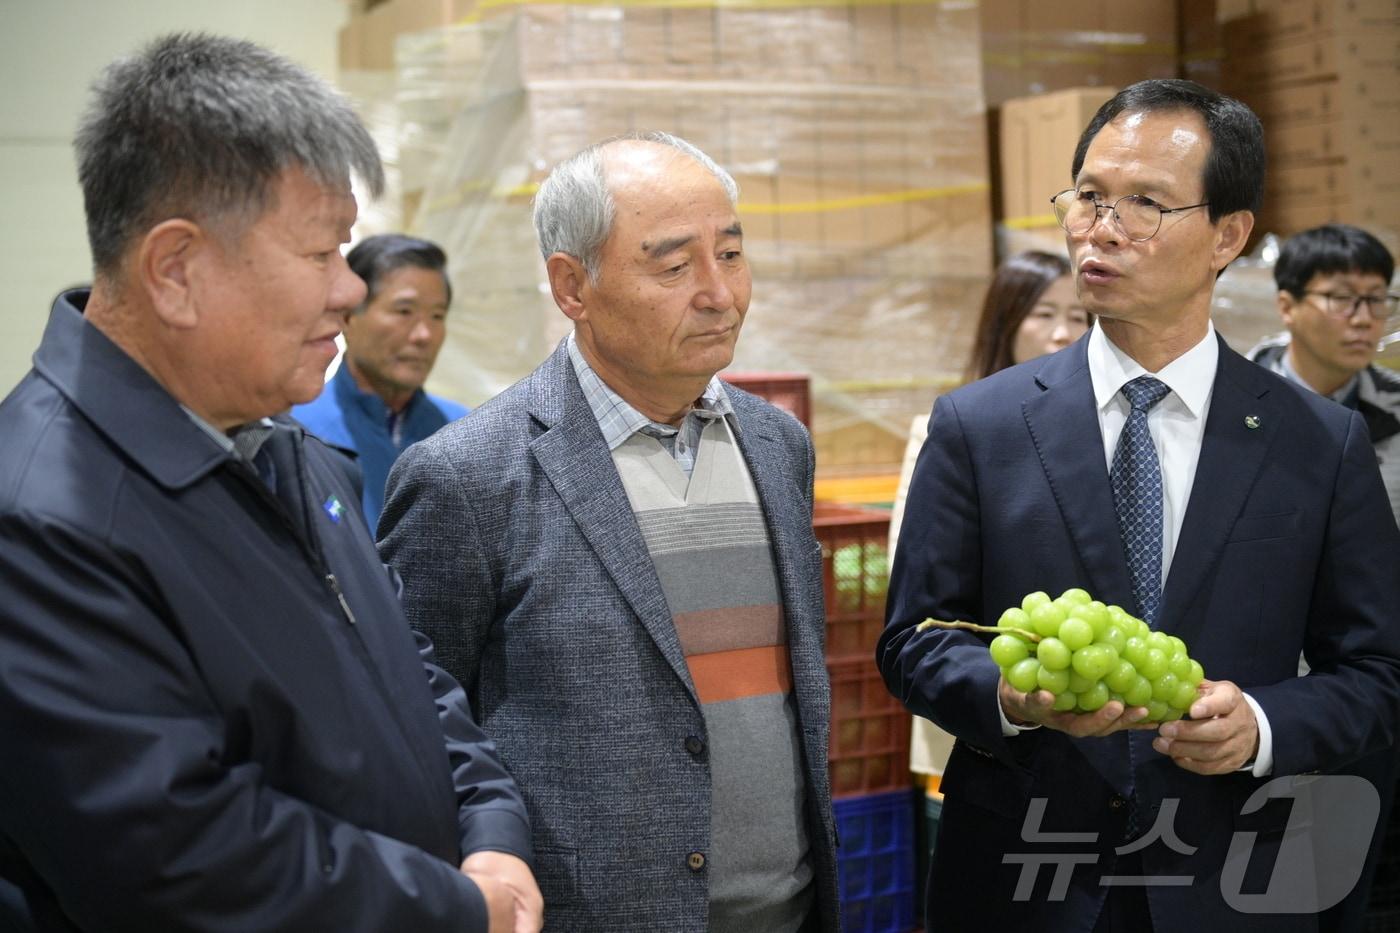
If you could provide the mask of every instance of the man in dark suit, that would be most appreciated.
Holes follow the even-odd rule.
[[[1282,805],[1256,806],[1250,796],[1272,778],[1329,769],[1394,741],[1400,698],[1400,545],[1362,419],[1246,362],[1213,334],[1209,308],[1216,275],[1245,247],[1263,186],[1262,130],[1247,107],[1190,82],[1161,80],[1129,86],[1100,109],[1078,142],[1070,189],[1053,199],[1068,241],[1080,297],[1098,323],[1084,339],[1053,356],[1012,368],[938,399],[911,488],[877,657],[892,692],[958,737],[944,780],[945,801],[926,908],[936,930],[1315,930],[1315,910],[1332,897],[1325,875],[1360,865],[1365,851],[1345,851],[1316,874],[1317,904],[1277,885],[1258,901],[1272,874],[1298,868],[1277,857],[1305,820]],[[1148,711],[1111,700],[1095,713],[1054,712],[1049,692],[1019,693],[1001,678],[982,641],[966,632],[916,629],[925,618],[993,623],[1028,593],[1081,587],[1184,640],[1207,674],[1186,719],[1154,729],[1137,725]],[[1309,677],[1296,677],[1300,651],[1313,667]]]
[[[804,428],[787,414],[714,378],[730,361],[749,302],[750,284],[732,178],[696,147],[663,133],[599,143],[555,167],[536,197],[535,220],[554,300],[575,325],[572,333],[535,373],[404,454],[392,472],[380,536],[382,555],[403,575],[408,616],[436,640],[445,666],[461,680],[527,800],[548,929],[575,931],[785,931],[837,929],[833,828],[826,768],[829,710],[819,552],[811,527],[813,451]]]
[[[537,931],[543,907],[531,874],[528,820],[518,791],[469,713],[461,687],[432,663],[430,646],[413,635],[365,525],[350,513],[360,499],[358,470],[279,413],[319,392],[345,312],[363,300],[365,287],[339,254],[356,216],[352,168],[378,193],[384,176],[373,142],[344,99],[302,68],[245,41],[175,34],[106,70],[76,140],[96,283],[58,296],[32,370],[0,405],[0,883],[0,928],[66,931]]]

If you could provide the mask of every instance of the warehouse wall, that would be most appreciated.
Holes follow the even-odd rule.
[[[336,76],[336,34],[348,15],[345,0],[119,0],[0,0],[0,280],[6,293],[0,305],[0,397],[24,375],[43,328],[51,300],[58,290],[90,279],[90,259],[84,232],[81,200],[71,148],[71,138],[91,81],[105,64],[160,33],[176,30],[200,30],[249,38],[276,49],[330,79]]]

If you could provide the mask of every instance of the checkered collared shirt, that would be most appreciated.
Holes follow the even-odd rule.
[[[657,439],[682,469],[688,478],[691,474],[703,430],[708,421],[725,418],[737,438],[739,429],[731,404],[720,380],[713,376],[695,404],[687,414],[679,428],[653,421],[633,407],[603,382],[587,362],[578,348],[574,332],[566,340],[567,349],[584,394],[593,412],[609,450],[614,450],[629,438],[639,432]]]

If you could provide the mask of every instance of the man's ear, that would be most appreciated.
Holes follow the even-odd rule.
[[[1242,252],[1254,227],[1255,219],[1252,211],[1243,210],[1231,213],[1220,219],[1217,224],[1217,238],[1212,266],[1218,272],[1223,269]]]
[[[1286,328],[1291,329],[1293,325],[1296,306],[1296,300],[1292,294],[1284,289],[1279,289],[1276,298],[1278,311]]]
[[[196,325],[198,318],[198,289],[203,276],[201,265],[208,261],[212,244],[208,234],[196,224],[186,219],[176,218],[159,223],[144,235],[137,251],[135,272],[139,287],[145,291],[159,319],[167,326],[178,329],[189,329]]]
[[[566,316],[577,323],[586,320],[586,293],[590,286],[585,268],[577,258],[557,251],[546,260],[547,273],[553,297],[557,305]]]

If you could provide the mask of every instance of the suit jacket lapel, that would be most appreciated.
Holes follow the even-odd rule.
[[[1080,584],[1105,602],[1119,601],[1126,609],[1131,606],[1131,584],[1102,450],[1103,443],[1087,361],[1087,337],[1065,351],[1049,357],[1036,379],[1043,391],[1023,402],[1022,410],[1043,470],[1089,579]]]
[[[1189,501],[1164,589],[1161,619],[1164,629],[1177,633],[1190,644],[1191,627],[1205,621],[1183,615],[1203,581],[1218,560],[1251,489],[1279,427],[1277,405],[1269,396],[1269,379],[1264,370],[1235,353],[1221,339],[1219,361],[1198,462]]]
[[[562,345],[534,377],[532,413],[547,429],[531,444],[531,451],[573,519],[644,628],[697,704],[693,682],[658,575],[613,461],[592,412],[574,374],[566,349]]]

